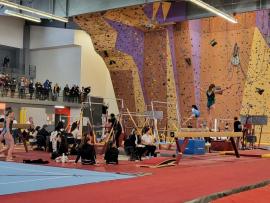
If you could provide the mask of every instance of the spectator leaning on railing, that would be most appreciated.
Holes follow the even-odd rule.
[[[1,96],[9,97],[15,97],[17,88],[18,92],[18,97],[24,99],[32,99],[34,98],[40,100],[48,100],[57,101],[60,95],[61,87],[57,83],[52,87],[52,83],[48,79],[42,84],[39,80],[35,83],[31,80],[29,80],[25,77],[21,77],[16,80],[15,78],[11,78],[8,74],[0,74],[0,88]],[[78,103],[86,101],[87,97],[91,90],[90,86],[85,88],[83,87],[80,89],[79,85],[74,85],[70,88],[67,84],[63,90],[63,102],[73,102]]]

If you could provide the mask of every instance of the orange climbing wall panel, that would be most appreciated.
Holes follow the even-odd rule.
[[[180,109],[182,120],[186,120],[190,115],[191,104],[195,104],[194,89],[194,81],[193,68],[193,64],[189,65],[187,63],[184,58],[191,58],[191,46],[189,27],[188,23],[187,21],[182,23],[178,23],[175,27],[174,31],[175,43],[175,47],[176,63],[178,75],[179,87]]]
[[[144,46],[144,69],[143,73],[145,84],[145,88],[147,96],[149,101],[154,100],[163,101],[167,101],[166,94],[166,87],[167,83],[166,72],[167,74],[166,65],[166,30],[160,30],[158,31],[153,31],[145,33]]]
[[[231,119],[235,116],[239,116],[241,108],[242,99],[245,81],[250,57],[250,53],[252,42],[255,24],[251,25],[250,22],[246,24],[242,24],[235,27],[222,23],[216,18],[202,20],[204,25],[208,24],[210,29],[204,29],[201,38],[201,81],[202,95],[201,97],[202,117],[207,117],[206,106],[206,91],[209,85],[212,83],[223,88],[229,88],[221,95],[216,95],[216,104],[213,117],[218,118]],[[230,61],[232,56],[233,48],[235,43],[237,43],[240,49],[240,62],[241,66],[232,66]],[[239,18],[244,23],[243,19],[250,18],[250,15],[242,14]],[[217,43],[217,45],[213,47],[210,45],[210,41],[214,39]]]

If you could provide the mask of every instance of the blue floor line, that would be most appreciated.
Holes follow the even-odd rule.
[[[101,172],[85,170],[77,169],[55,167],[35,165],[25,164],[19,163],[1,162],[0,160],[0,195],[8,194],[12,194],[21,192],[25,192],[55,188],[85,184],[90,183],[96,183],[106,181],[124,179],[136,177],[131,175],[125,175],[113,173]]]

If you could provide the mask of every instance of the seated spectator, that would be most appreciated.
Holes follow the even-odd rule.
[[[79,132],[78,125],[77,121],[72,123],[70,132],[75,140],[79,142],[81,139],[80,135],[79,137]]]
[[[130,160],[132,161],[136,160],[136,152],[135,154],[136,146],[136,131],[137,130],[133,129],[131,134],[129,136],[125,141],[124,144],[124,148],[127,155],[130,156]]]
[[[102,135],[99,141],[99,143],[104,143],[109,139],[110,133],[111,132],[104,132],[106,133]]]
[[[30,116],[28,119],[28,122],[27,120],[26,124],[30,124],[30,128],[35,128],[33,117]]]
[[[67,139],[65,135],[65,131],[64,133],[63,131],[59,133],[59,136],[57,142],[58,140],[57,145],[57,154],[60,156],[64,154],[67,155],[68,153],[68,144]]]
[[[104,159],[106,160],[106,164],[118,164],[118,156],[119,152],[116,146],[113,142],[109,142],[108,145],[107,150],[106,148]]]
[[[29,132],[29,142],[32,147],[34,145],[37,144],[37,135],[40,129],[40,126],[37,126],[34,130]]]
[[[81,163],[85,165],[85,164],[90,165],[95,164],[96,162],[96,155],[94,145],[93,146],[94,141],[94,137],[90,134],[84,134],[84,135],[81,142],[80,146],[79,146],[77,158],[76,157],[75,163],[77,163],[81,157]]]
[[[146,149],[145,145],[142,144],[142,140],[141,135],[136,133],[136,138],[135,142],[136,146],[135,153],[136,151],[136,156],[137,156],[140,161],[142,156],[143,156],[146,151]]]
[[[150,129],[151,128],[147,127],[144,129],[144,133],[142,137],[142,144],[145,145],[146,152],[146,156],[155,156],[155,152],[156,148],[154,141],[155,141],[151,135],[150,134]]]
[[[59,121],[55,128],[55,130],[51,133],[50,138],[50,142],[52,147],[52,151],[53,153],[57,153],[57,143],[58,143],[61,132],[65,131],[64,130],[63,127],[64,129],[64,125],[62,121]]]
[[[47,137],[51,136],[50,135],[48,131],[46,130],[47,126],[47,125],[43,125],[43,126],[37,133],[36,140],[37,138],[37,149],[42,150],[43,150],[43,146],[45,150],[46,149],[49,147],[47,142],[45,141],[47,141]]]

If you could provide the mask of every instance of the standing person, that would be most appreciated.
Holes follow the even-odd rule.
[[[76,144],[80,144],[81,142],[81,136],[80,134],[78,122],[77,121],[72,123],[70,132],[72,135],[74,139]]]
[[[122,127],[119,121],[116,119],[114,114],[109,115],[111,116],[111,121],[114,133],[114,138],[116,145],[117,148],[119,148],[121,144],[120,141],[120,136],[122,132]]]
[[[69,101],[70,91],[70,89],[67,83],[66,86],[64,88],[63,95],[64,101]]]
[[[10,62],[10,60],[8,56],[5,56],[3,62],[3,67],[7,67],[8,69]]]
[[[102,125],[103,127],[102,132],[102,136],[105,136],[106,130],[106,126],[108,114],[108,105],[107,105],[103,103],[102,108],[102,118],[101,116],[102,120]]]
[[[234,117],[234,132],[242,132],[242,125],[240,121],[239,122],[238,117]]]
[[[243,128],[242,127],[242,123],[239,121],[238,117],[234,117],[234,132],[242,132]],[[237,144],[236,142],[237,147],[241,147],[239,146],[240,144],[240,139],[238,136],[237,140]]]
[[[7,146],[7,148],[3,149],[0,150],[0,154],[3,158],[4,156],[3,152],[4,154],[7,150],[7,154],[6,161],[13,161],[13,157],[12,157],[14,149],[14,139],[12,135],[12,128],[14,117],[14,113],[10,107],[5,109],[5,119],[3,129],[0,135],[0,141],[1,143],[4,139]]]
[[[153,137],[150,134],[150,129],[151,128],[147,127],[144,129],[144,133],[141,139],[142,139],[142,144],[145,145],[145,150],[147,151],[146,156],[155,156],[155,154],[156,146],[155,146]]]
[[[29,92],[30,96],[30,99],[32,99],[34,92],[34,84],[32,80],[30,80],[28,87]]]
[[[12,78],[10,85],[11,95],[12,99],[13,98],[16,90],[17,82],[15,78]]]
[[[59,96],[60,88],[58,84],[59,83],[56,83],[53,88],[53,100],[57,101],[57,100]]]
[[[24,98],[25,90],[25,81],[23,77],[22,77],[19,84],[19,98]]]

